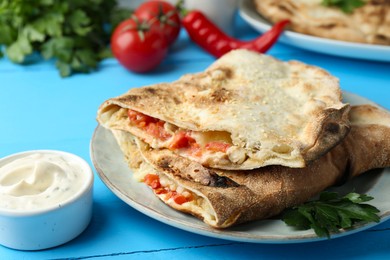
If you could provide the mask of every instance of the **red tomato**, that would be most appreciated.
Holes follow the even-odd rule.
[[[172,136],[164,129],[164,121],[157,119],[136,111],[129,109],[127,114],[131,122],[132,122],[138,127],[144,130],[149,134],[153,136],[162,140],[166,140]]]
[[[188,136],[186,132],[178,132],[173,138],[173,139],[170,145],[169,146],[170,149],[174,149],[187,148],[191,147],[192,142],[193,143],[196,143],[196,140],[189,136]]]
[[[128,112],[128,116],[130,120],[131,121],[136,125],[141,128],[146,126],[151,123],[157,122],[157,120],[156,119],[139,112],[129,109]]]
[[[177,204],[182,205],[184,203],[188,202],[188,199],[184,196],[180,194],[175,194],[173,197],[174,202]]]
[[[208,150],[216,152],[226,152],[231,145],[227,143],[223,142],[214,141],[206,144],[205,148]]]
[[[136,18],[131,18],[124,21],[116,27],[111,37],[111,46],[113,54],[122,65],[129,70],[140,73],[149,71],[158,66],[166,56],[168,48],[167,42],[163,33],[147,23]]]
[[[143,3],[136,9],[134,13],[139,19],[149,21],[152,25],[156,27],[164,33],[169,45],[173,43],[177,38],[179,34],[181,27],[181,21],[180,17],[179,12],[173,5],[165,1],[152,0]]]
[[[146,128],[146,132],[151,135],[161,140],[166,140],[172,136],[164,129],[164,123],[163,121],[159,121],[155,123],[150,123]]]
[[[189,147],[188,154],[190,154],[192,156],[198,157],[202,156],[202,149],[199,144],[196,143],[192,143],[190,149]]]
[[[160,195],[161,194],[167,194],[168,193],[167,189],[166,189],[162,187],[155,189],[154,190],[155,193]]]
[[[160,181],[159,180],[159,176],[155,174],[146,174],[144,178],[144,183],[151,187],[153,189],[157,189],[161,187]]]

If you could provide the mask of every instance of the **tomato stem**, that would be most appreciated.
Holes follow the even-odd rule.
[[[132,19],[133,19],[135,23],[135,27],[134,25],[128,25],[122,28],[121,31],[122,33],[128,30],[136,30],[142,42],[146,41],[145,40],[145,32],[150,30],[151,29],[151,25],[146,21],[142,21],[140,20],[135,16],[133,16]]]
[[[184,6],[184,0],[180,0],[176,3],[175,7],[178,12],[181,16],[181,17],[185,17],[188,13],[189,12]]]

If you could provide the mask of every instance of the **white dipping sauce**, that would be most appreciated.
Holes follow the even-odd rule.
[[[70,157],[65,159],[64,156],[53,153],[35,153],[15,160],[1,167],[0,168],[0,209],[5,209],[21,211],[30,210],[40,210],[55,207],[59,207],[79,192],[85,180],[85,175],[82,168]]]

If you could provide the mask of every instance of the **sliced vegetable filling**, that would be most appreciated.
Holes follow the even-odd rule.
[[[168,181],[160,179],[160,177],[156,174],[146,174],[144,178],[144,183],[148,185],[149,187],[153,189],[154,193],[161,196],[163,200],[167,201],[171,200],[177,204],[180,205],[194,200],[194,195],[189,191],[181,187],[173,185],[174,184],[169,184]]]
[[[211,154],[221,153],[226,154],[228,149],[232,146],[230,135],[226,132],[212,131],[207,133],[192,131],[181,129],[169,123],[156,118],[151,117],[142,113],[129,109],[127,113],[131,124],[144,131],[149,135],[158,140],[158,146],[170,149],[170,150],[196,157],[200,157],[206,153]]]

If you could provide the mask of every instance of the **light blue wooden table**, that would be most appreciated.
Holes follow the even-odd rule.
[[[186,73],[202,71],[213,62],[213,58],[189,41],[184,32],[171,50],[166,60],[156,71],[146,74],[134,74],[124,70],[113,58],[102,62],[98,71],[87,75],[82,74],[63,79],[59,77],[53,62],[44,61],[28,66],[21,66],[10,63],[7,59],[0,60],[0,157],[27,150],[42,149],[51,149],[67,151],[82,157],[92,165],[89,153],[90,140],[97,124],[95,119],[97,108],[104,100],[123,93],[130,88],[161,82],[171,82]],[[322,259],[334,258],[339,259],[390,259],[390,220],[370,229],[344,237],[318,242],[291,244],[278,244],[244,243],[202,236],[166,225],[139,212],[124,203],[111,192],[96,175],[94,186],[94,208],[92,220],[87,230],[71,242],[55,248],[41,251],[17,251],[0,246],[0,259],[58,259],[62,258],[97,259],[146,259],[268,259],[272,258],[285,259]],[[367,61],[328,56],[278,44],[268,53],[282,60],[294,59],[322,67],[340,79],[342,89],[370,99],[390,110],[390,63]],[[236,36],[246,40],[259,35],[238,18]]]

